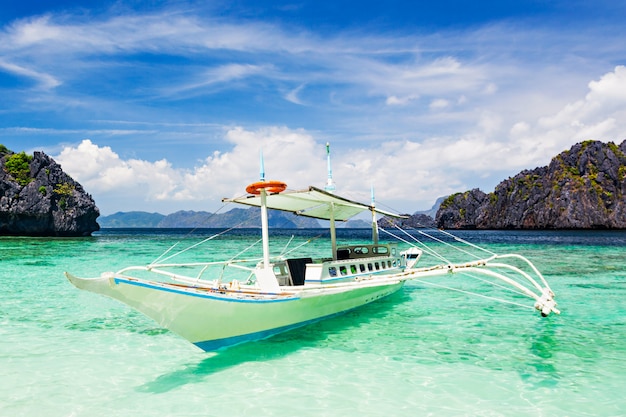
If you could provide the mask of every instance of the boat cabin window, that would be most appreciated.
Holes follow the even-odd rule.
[[[337,271],[336,267],[329,267],[329,275],[332,277],[336,277],[337,275]]]
[[[392,253],[397,254],[397,247],[384,244],[371,244],[369,245],[364,245],[346,246],[338,248],[336,252],[336,256],[338,260],[357,259],[371,257],[387,257]]]
[[[372,263],[368,263],[367,266],[368,266],[368,270],[371,271],[373,270],[373,266]]]
[[[368,247],[364,246],[362,247],[354,247],[352,251],[357,255],[366,255],[370,252],[369,251]]]
[[[350,269],[352,274],[353,274],[357,273],[357,269],[355,265],[350,265]]]
[[[381,255],[387,255],[389,252],[389,248],[386,246],[375,246],[371,249],[374,254]]]
[[[287,273],[285,266],[285,263],[280,263],[274,265],[273,269],[276,276],[284,275],[288,274]]]
[[[380,269],[380,266],[378,262],[375,262],[375,269],[378,270]]]
[[[347,270],[346,266],[340,266],[340,274],[344,276],[347,275]]]
[[[360,264],[359,266],[360,270],[360,272],[365,272],[366,270],[366,268],[364,264]]]

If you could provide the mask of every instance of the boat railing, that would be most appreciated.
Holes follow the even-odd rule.
[[[146,272],[151,273],[150,277],[154,279],[155,275],[167,278],[179,282],[206,287],[214,287],[218,286],[222,283],[236,280],[244,282],[249,281],[254,271],[259,259],[243,259],[241,260],[236,260],[205,262],[173,263],[165,263],[151,264],[144,266],[132,266],[121,269],[115,274],[120,275],[128,275],[139,272]],[[242,271],[243,273],[237,273],[232,271]],[[180,271],[190,271],[185,274]]]

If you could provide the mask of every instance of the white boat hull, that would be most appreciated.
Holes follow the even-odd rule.
[[[161,326],[170,330],[206,351],[212,351],[250,341],[261,339],[357,308],[398,291],[405,282],[395,279],[381,279],[365,283],[301,289],[276,295],[267,294],[256,297],[239,291],[224,292],[122,278],[113,275],[92,279],[85,279],[66,274],[68,278],[76,287],[111,297],[132,307],[156,321]]]

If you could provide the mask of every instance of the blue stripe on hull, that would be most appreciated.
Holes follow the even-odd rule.
[[[193,343],[198,347],[203,350],[208,352],[222,349],[247,342],[256,341],[268,338],[280,333],[288,331],[314,323],[323,320],[341,315],[353,310],[355,310],[371,303],[369,302],[353,308],[329,315],[289,325],[243,335],[220,339],[219,339]],[[385,298],[398,291],[403,286],[401,286],[387,294],[372,301],[373,302]]]
[[[297,297],[275,294],[277,293],[259,293],[260,296],[266,296],[274,298],[260,298],[256,299],[246,298],[238,298],[235,296],[242,291],[229,291],[229,296],[219,295],[219,291],[213,295],[212,290],[205,289],[207,293],[192,292],[168,287],[161,285],[156,285],[144,282],[130,280],[116,277],[114,281],[116,285],[124,284],[128,285],[141,287],[188,296],[232,302],[243,303],[269,303],[286,302],[295,300]],[[197,291],[204,290],[201,288],[192,288]]]

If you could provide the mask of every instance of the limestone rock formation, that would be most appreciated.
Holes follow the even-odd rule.
[[[99,211],[90,195],[86,193],[82,186],[63,171],[60,165],[43,152],[35,152],[32,157],[23,153],[15,154],[0,144],[0,235],[47,236],[87,236],[100,229],[96,220],[99,215]]]
[[[379,227],[390,229],[396,226],[405,229],[432,228],[436,226],[433,218],[425,214],[421,213],[415,213],[411,215],[406,214],[407,218],[403,219],[392,218],[388,217],[383,217],[377,221]]]
[[[492,193],[486,194],[479,190],[474,190],[449,196],[442,203],[436,217],[437,227],[450,228],[511,229],[626,229],[626,140],[618,146],[612,142],[586,141],[577,144],[555,157],[548,166],[524,171],[500,183]]]

